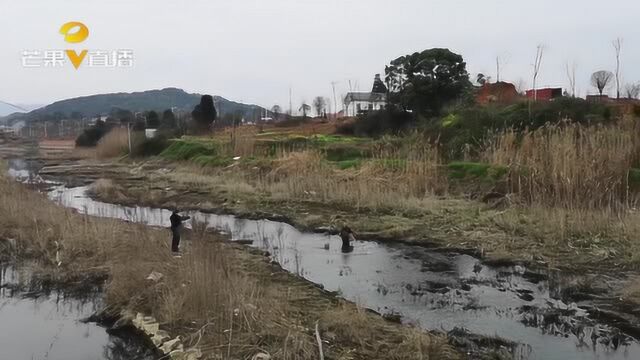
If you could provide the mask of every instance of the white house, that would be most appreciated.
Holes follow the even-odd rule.
[[[369,111],[383,110],[387,105],[387,88],[382,81],[379,74],[376,74],[374,80],[373,87],[371,92],[351,92],[346,95],[344,100],[345,110],[345,116],[354,116]]]
[[[385,109],[387,102],[387,98],[386,94],[367,92],[368,93],[360,92],[350,92],[345,96],[344,103],[346,116],[355,116],[361,113],[369,111],[381,110]]]

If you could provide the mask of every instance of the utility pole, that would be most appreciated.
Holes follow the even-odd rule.
[[[130,127],[131,129],[131,123],[129,122],[127,122],[128,140],[129,156],[131,156],[132,147],[131,142],[131,132]]]
[[[499,57],[496,57],[496,61],[497,77],[496,82],[500,82],[500,61]]]
[[[338,108],[337,100],[335,86],[338,82],[334,81],[332,82],[331,83],[333,92],[334,106],[334,117],[337,118],[337,114],[338,112],[337,108]]]
[[[292,116],[293,112],[292,101],[292,89],[290,85],[289,92],[289,116]]]

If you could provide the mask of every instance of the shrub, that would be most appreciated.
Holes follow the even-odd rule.
[[[396,134],[408,129],[415,123],[413,114],[408,112],[395,110],[382,110],[380,111],[373,111],[360,115],[353,124],[353,135],[360,136],[380,136],[387,133],[391,133]]]
[[[169,141],[165,135],[159,135],[153,138],[146,138],[141,141],[137,142],[132,151],[132,156],[141,157],[155,156],[160,154],[169,147]]]
[[[105,123],[105,122],[98,120],[95,125],[85,129],[78,137],[76,140],[76,146],[81,147],[95,147],[102,137],[108,133],[109,129]]]
[[[284,120],[280,121],[279,121],[274,124],[277,127],[294,127],[303,125],[308,123],[311,122],[311,119],[307,117],[308,118],[300,117],[290,117]]]
[[[526,101],[507,106],[474,106],[455,109],[445,116],[441,120],[424,124],[424,131],[433,139],[437,139],[443,146],[443,153],[451,159],[459,159],[466,155],[476,155],[478,150],[485,142],[489,134],[509,129],[519,132],[538,129],[548,124],[557,124],[561,122],[567,122],[593,125],[609,122],[616,119],[618,114],[612,113],[611,109],[600,104],[590,103],[582,99],[572,98],[559,98],[553,101],[531,104],[531,115],[528,110],[530,106]]]

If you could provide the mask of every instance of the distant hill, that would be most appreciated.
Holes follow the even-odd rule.
[[[153,110],[160,112],[166,109],[175,107],[180,110],[190,112],[200,101],[201,95],[188,93],[181,89],[173,88],[140,92],[103,94],[75,98],[59,101],[27,113],[13,114],[2,119],[10,123],[21,120],[32,121],[50,120],[67,117],[74,112],[78,112],[87,117],[109,114],[113,108],[118,108],[138,112]],[[264,109],[256,105],[250,105],[234,102],[219,96],[214,96],[214,102],[218,111],[221,116],[228,113],[241,114],[245,119],[252,120],[259,116]]]
[[[0,101],[0,117],[10,115],[10,114],[22,111],[21,109],[13,105]]]

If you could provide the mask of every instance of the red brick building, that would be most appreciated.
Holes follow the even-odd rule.
[[[476,95],[476,101],[478,104],[485,105],[490,103],[507,104],[514,103],[520,97],[516,89],[515,85],[505,82],[497,82],[495,83],[485,83],[478,91]]]
[[[531,90],[527,90],[526,93],[527,98],[532,99],[536,99],[539,101],[549,101],[559,97],[563,96],[562,88],[540,88],[542,89]]]

